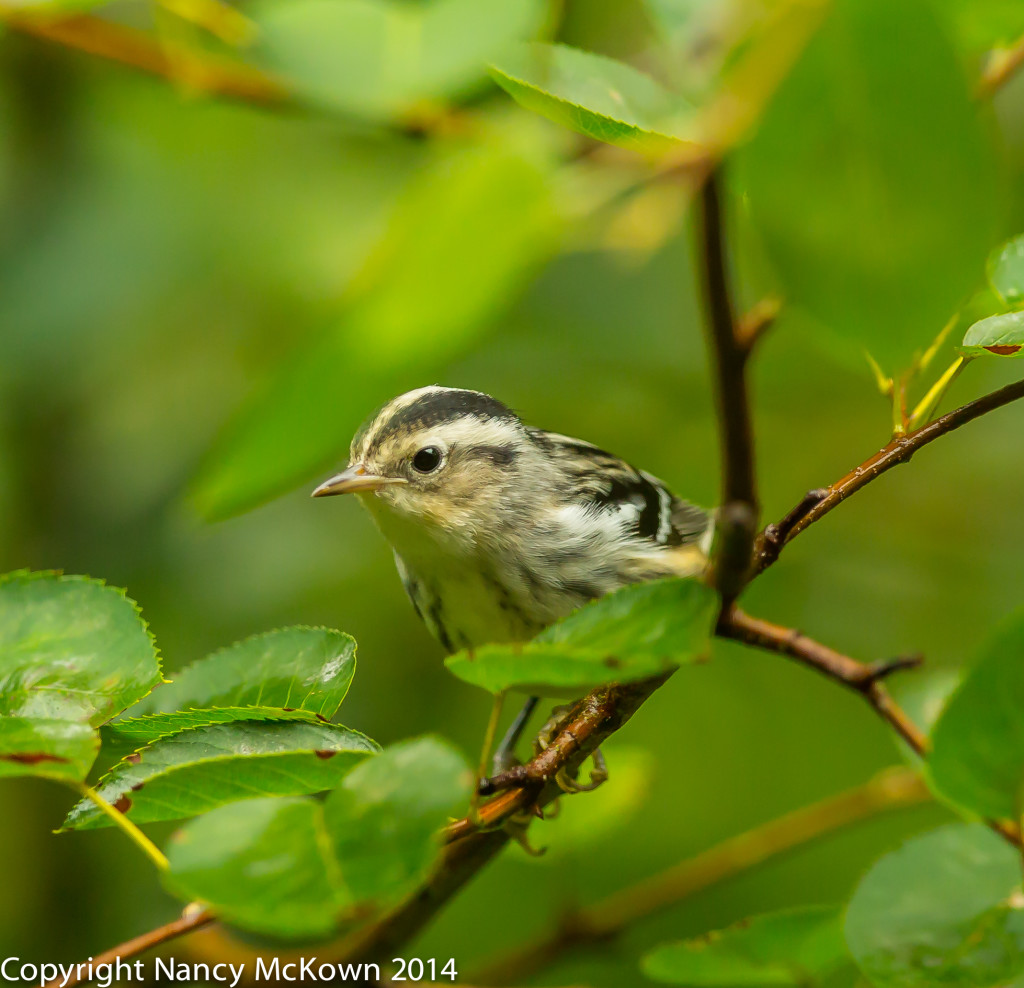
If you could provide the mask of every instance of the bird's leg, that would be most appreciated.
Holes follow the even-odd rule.
[[[488,758],[492,748],[505,696],[504,692],[500,692],[495,695],[481,751],[477,776],[479,780],[485,772]],[[478,785],[471,796],[469,818],[478,825],[481,823],[479,812],[479,802],[482,788]]]
[[[529,697],[524,705],[511,724],[495,752],[492,762],[492,773],[497,775],[507,770],[517,763],[515,755],[515,749],[531,716],[539,701],[539,697]]]
[[[589,784],[581,784],[566,768],[562,768],[555,776],[555,780],[562,791],[568,794],[592,791],[608,780],[608,771],[606,762],[600,749],[595,749],[591,756],[593,764]],[[563,727],[565,713],[573,708],[569,705],[554,708],[551,716],[538,734],[535,745],[538,754],[543,751]]]

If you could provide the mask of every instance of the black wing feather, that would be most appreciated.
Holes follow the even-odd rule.
[[[711,522],[710,516],[702,509],[678,498],[658,478],[639,470],[605,450],[582,441],[539,430],[530,430],[532,438],[550,454],[559,457],[569,484],[566,496],[600,510],[613,510],[636,515],[630,526],[635,535],[668,547],[697,542],[705,535]]]

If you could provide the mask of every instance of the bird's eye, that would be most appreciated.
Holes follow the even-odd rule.
[[[437,469],[441,462],[442,456],[441,452],[437,447],[429,446],[419,450],[414,456],[412,460],[412,465],[418,472],[425,473],[429,473]]]

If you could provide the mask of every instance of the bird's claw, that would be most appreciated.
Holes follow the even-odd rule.
[[[562,791],[571,794],[593,791],[606,782],[609,776],[606,762],[600,749],[595,749],[591,756],[593,765],[590,775],[590,781],[586,784],[581,783],[568,773],[567,769],[563,768],[556,774],[555,780]]]
[[[522,849],[531,857],[540,857],[546,853],[547,847],[536,848],[529,842],[527,829],[535,814],[533,810],[526,810],[509,817],[504,823],[502,828],[509,837],[517,842]]]

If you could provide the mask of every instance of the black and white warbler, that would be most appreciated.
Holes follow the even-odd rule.
[[[314,489],[313,497],[356,492],[393,548],[400,577],[417,613],[448,652],[489,643],[525,640],[586,602],[627,584],[671,575],[688,576],[703,571],[712,527],[708,513],[675,497],[660,480],[590,443],[526,426],[516,414],[500,402],[481,392],[432,386],[405,393],[385,405],[353,438],[349,466]],[[532,708],[531,703],[501,747],[504,756]]]

